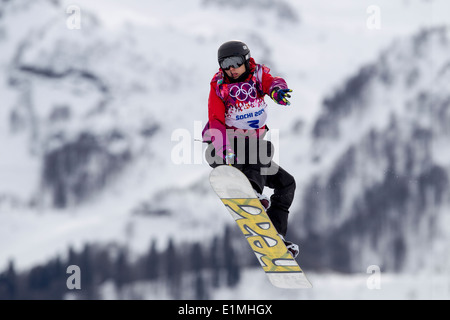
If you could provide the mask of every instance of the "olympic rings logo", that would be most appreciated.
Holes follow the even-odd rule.
[[[255,83],[252,84],[248,83],[243,83],[240,87],[237,85],[232,86],[229,92],[230,96],[242,102],[248,100],[249,97],[253,99],[257,99],[257,91],[255,85]]]

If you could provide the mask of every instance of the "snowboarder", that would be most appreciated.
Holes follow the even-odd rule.
[[[264,96],[268,95],[277,103],[284,106],[289,105],[290,91],[284,79],[272,76],[268,67],[257,63],[250,55],[250,51],[247,45],[241,41],[234,40],[223,43],[218,50],[218,60],[220,68],[211,81],[208,105],[208,122],[203,131],[203,141],[209,144],[205,156],[210,166],[214,168],[223,164],[233,165],[246,175],[275,227],[293,256],[297,256],[299,250],[298,245],[284,239],[287,231],[289,209],[293,200],[296,188],[294,177],[287,172],[272,160],[274,147],[271,142],[263,139],[268,129],[266,124],[267,112]],[[269,198],[262,193],[265,186],[274,190],[273,195]]]

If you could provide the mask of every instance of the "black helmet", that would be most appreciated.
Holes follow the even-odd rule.
[[[235,40],[230,41],[226,42],[219,47],[218,52],[218,58],[219,64],[224,58],[232,56],[242,56],[244,59],[244,61],[248,61],[250,58],[250,51],[245,43],[241,41]]]

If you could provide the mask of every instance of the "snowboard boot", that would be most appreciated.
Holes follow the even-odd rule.
[[[299,247],[298,245],[293,243],[289,241],[285,241],[285,244],[288,250],[295,259],[298,255],[299,253]]]
[[[281,238],[286,246],[286,247],[293,257],[296,258],[298,256],[299,252],[299,246],[290,241],[285,240],[283,236],[281,234],[280,236]]]
[[[270,198],[263,194],[258,193],[256,190],[254,190],[257,197],[260,201],[262,205],[265,209],[267,211],[271,205]]]

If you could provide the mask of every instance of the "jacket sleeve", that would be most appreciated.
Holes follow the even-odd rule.
[[[270,95],[270,94],[275,88],[284,89],[288,89],[287,83],[286,82],[283,78],[279,77],[274,77],[269,73],[269,69],[265,67],[263,70],[262,78],[262,82],[263,92],[266,94]]]
[[[209,134],[211,137],[211,141],[216,149],[216,154],[223,157],[225,150],[231,147],[228,137],[226,133],[225,116],[225,106],[222,100],[216,93],[216,83],[212,82],[211,85],[208,102]]]

